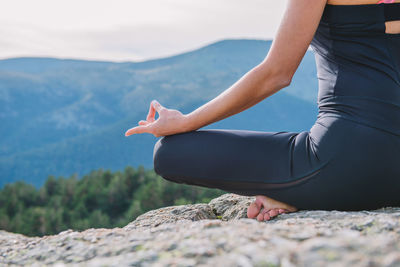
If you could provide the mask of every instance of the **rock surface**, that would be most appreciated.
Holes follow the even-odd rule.
[[[246,197],[233,194],[225,194],[213,200],[209,203],[166,207],[150,211],[140,216],[134,221],[123,228],[105,229],[91,229],[81,232],[68,230],[53,236],[31,237],[0,231],[0,266],[7,265],[41,266],[45,265],[68,266],[209,266],[368,266],[400,266],[400,208],[388,208],[372,211],[350,212],[328,211],[304,211],[288,214],[283,214],[268,222],[262,222],[246,218],[246,209],[255,197]]]

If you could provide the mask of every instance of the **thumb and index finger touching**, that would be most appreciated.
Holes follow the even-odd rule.
[[[154,100],[152,102],[151,100],[149,111],[147,116],[146,121],[142,120],[137,123],[141,126],[137,126],[130,129],[125,132],[125,136],[128,136],[133,134],[149,132],[149,127],[151,123],[155,121],[155,116],[156,112],[160,113],[160,112],[163,107],[158,101]]]
[[[159,113],[162,108],[161,104],[158,101],[154,100],[152,102],[151,100],[149,111],[146,120],[149,122],[153,122],[155,119],[156,110]]]

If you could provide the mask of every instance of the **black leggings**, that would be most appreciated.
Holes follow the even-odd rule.
[[[326,5],[319,25],[311,43],[316,57],[316,63],[319,82],[318,101],[319,114],[315,123],[309,131],[297,132],[264,132],[233,130],[202,130],[162,137],[156,144],[154,150],[154,167],[156,172],[164,178],[175,182],[221,189],[230,192],[248,196],[261,194],[295,206],[300,209],[352,210],[373,209],[385,206],[400,206],[400,49],[400,39],[397,34],[385,34],[385,21],[400,20],[400,3],[383,5]]]
[[[264,195],[295,206],[300,209],[349,210],[374,209],[386,206],[400,206],[399,192],[400,184],[400,158],[393,158],[400,150],[400,139],[396,136],[371,127],[340,118],[326,116],[318,118],[310,131],[296,132],[266,132],[239,130],[200,130],[161,137],[154,146],[154,171],[165,179],[173,182],[215,188],[245,196]]]

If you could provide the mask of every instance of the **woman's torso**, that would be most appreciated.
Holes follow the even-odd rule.
[[[376,4],[378,1],[360,0],[349,1],[337,0],[330,0],[326,6],[321,20],[311,45],[315,53],[316,59],[319,83],[318,103],[319,109],[318,117],[327,116],[342,118],[373,127],[400,137],[400,33],[387,33],[387,23],[400,20],[400,3],[386,4]]]

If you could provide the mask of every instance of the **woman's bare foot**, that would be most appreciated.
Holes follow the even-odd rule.
[[[293,212],[297,211],[297,208],[288,204],[269,198],[263,195],[257,195],[255,201],[248,206],[247,214],[248,218],[257,218],[258,221],[270,220],[272,218],[280,214],[285,213]]]

